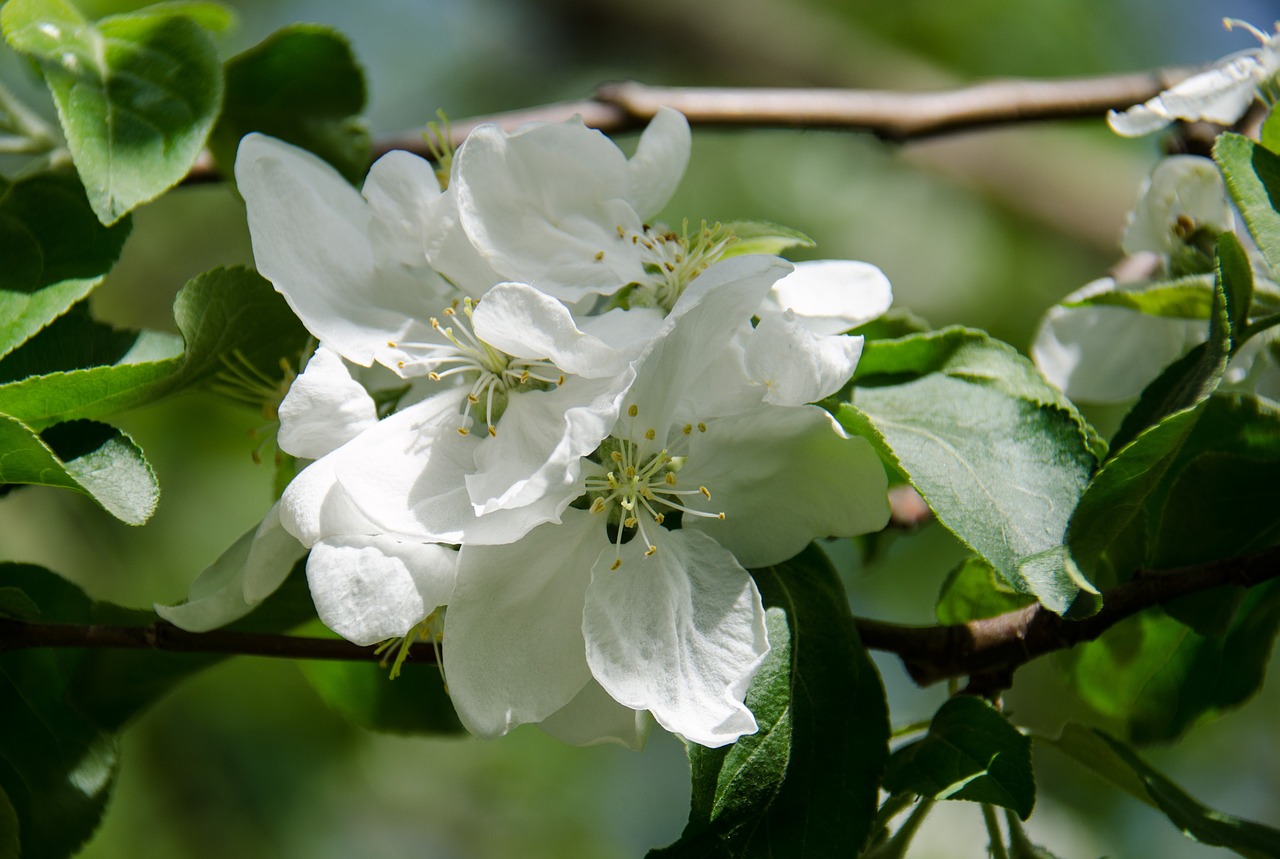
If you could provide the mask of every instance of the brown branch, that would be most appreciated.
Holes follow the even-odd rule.
[[[1280,577],[1280,546],[1256,553],[1167,571],[1143,573],[1106,594],[1102,610],[1082,620],[1067,620],[1036,604],[991,618],[945,626],[909,626],[856,617],[855,624],[866,647],[898,654],[914,681],[924,686],[948,678],[969,676],[970,690],[989,695],[1009,687],[1013,672],[1020,666],[1049,653],[1095,639],[1116,624],[1145,609],[1222,586],[1252,587]],[[37,647],[127,648],[180,652],[270,656],[281,658],[368,661],[380,659],[373,649],[338,640],[222,631],[189,633],[164,622],[128,627],[39,624],[0,620],[0,652]],[[433,645],[416,644],[409,651],[412,661],[436,662]]]
[[[1089,618],[1068,620],[1037,604],[994,617],[948,626],[915,627],[858,618],[857,627],[866,647],[897,653],[913,680],[923,686],[945,679],[968,676],[977,691],[988,692],[1008,688],[1014,670],[1041,656],[1098,638],[1114,625],[1140,611],[1221,586],[1251,587],[1280,577],[1280,547],[1219,561],[1163,571],[1139,573],[1133,580],[1106,593],[1101,610]]]
[[[587,125],[613,135],[642,129],[662,105],[684,112],[692,126],[818,128],[866,131],[886,140],[899,142],[1006,124],[1102,116],[1109,109],[1121,109],[1146,100],[1187,76],[1192,69],[1166,68],[1141,73],[1068,79],[1002,79],[944,91],[899,92],[889,90],[700,88],[656,87],[634,82],[602,84],[591,99],[559,103],[451,122],[451,142],[456,147],[476,125],[493,122],[509,130],[532,121],[557,122],[579,115]],[[375,140],[375,157],[397,148],[430,156],[420,131]],[[215,182],[222,179],[206,152],[187,175],[184,184]]]

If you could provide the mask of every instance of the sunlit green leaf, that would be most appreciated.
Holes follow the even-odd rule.
[[[328,27],[299,23],[284,28],[226,63],[226,104],[210,139],[210,147],[223,175],[231,177],[237,147],[243,135],[256,130],[309,150],[325,159],[354,184],[363,176],[371,157],[368,131],[360,116],[365,104],[364,76],[345,37]]]
[[[720,750],[689,746],[693,778],[690,820],[680,841],[666,849],[651,852],[652,857],[742,857],[795,855],[800,844],[810,856],[857,855],[875,815],[879,781],[887,756],[889,729],[883,688],[877,671],[859,642],[839,579],[820,552],[812,547],[791,562],[752,572],[769,612],[770,656],[746,696],[762,730]]]
[[[104,224],[113,224],[137,205],[150,200],[181,180],[198,156],[215,121],[223,92],[221,68],[210,36],[179,5],[154,7],[90,22],[65,0],[9,0],[0,12],[0,25],[12,47],[39,63],[55,102],[72,157],[86,187],[93,210]]]
[[[1280,273],[1280,217],[1274,202],[1280,194],[1280,156],[1243,136],[1235,133],[1224,133],[1215,140],[1213,155],[1224,175],[1227,187],[1273,273]]]
[[[154,474],[139,449],[129,436],[108,425],[90,421],[72,421],[53,425],[40,435],[17,419],[0,413],[0,483],[43,485],[70,489],[87,495],[116,517],[129,524],[140,525],[154,512],[159,492]]]
[[[936,799],[960,799],[997,805],[1014,811],[1024,820],[1029,817],[1035,802],[1035,785],[1030,756],[1030,741],[984,700],[970,696],[958,696],[948,700],[936,713],[925,737],[896,751],[890,760],[884,783],[884,789],[891,792],[910,791]]]
[[[963,329],[950,329],[888,341],[869,342],[860,361],[852,403],[836,410],[846,429],[868,435],[886,457],[908,474],[941,523],[992,564],[1004,580],[1058,612],[1066,611],[1081,585],[1061,547],[1066,525],[1102,449],[1094,434],[1072,406],[1024,357],[984,334]]]
[[[951,571],[940,590],[935,609],[938,622],[944,624],[960,624],[972,620],[991,617],[1021,608],[1034,602],[1034,597],[1015,591],[999,579],[991,565],[980,558],[969,558]]]
[[[1134,797],[1164,813],[1174,825],[1191,839],[1207,845],[1225,847],[1249,859],[1274,859],[1280,855],[1280,831],[1208,808],[1200,803],[1146,762],[1132,749],[1102,731],[1068,723],[1057,740],[1037,735],[1036,741],[1057,749]]]
[[[1063,302],[1062,307],[1112,306],[1121,307],[1154,316],[1208,320],[1212,308],[1213,296],[1213,281],[1211,276],[1193,276],[1169,282],[1162,282],[1139,288],[1116,289],[1101,291],[1075,302]]]
[[[308,336],[281,296],[260,276],[244,267],[214,269],[188,282],[175,300],[175,316],[186,343],[185,351],[177,356],[152,360],[159,354],[166,341],[153,339],[143,341],[145,348],[135,339],[117,363],[40,376],[0,386],[0,410],[36,427],[77,417],[99,418],[140,405],[186,388],[206,384],[238,365],[248,364],[267,379],[280,379],[282,358],[295,364]],[[109,336],[99,330],[94,336]]]

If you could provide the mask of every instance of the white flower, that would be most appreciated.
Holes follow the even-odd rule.
[[[474,129],[455,155],[438,234],[461,230],[471,242],[480,260],[452,248],[427,247],[433,263],[447,276],[489,268],[498,279],[520,280],[570,304],[598,295],[612,294],[627,284],[647,281],[646,264],[658,266],[666,259],[654,247],[644,222],[668,201],[683,173],[691,150],[688,123],[677,111],[662,107],[642,135],[635,156],[628,160],[606,136],[585,126],[579,118],[556,124],[532,124],[510,133],[490,124]]]
[[[784,267],[765,258],[744,257],[718,264],[689,286],[639,365],[624,411],[599,449],[583,465],[585,495],[561,514],[561,524],[541,524],[516,543],[489,546],[464,544],[459,555],[458,581],[445,618],[445,674],[463,723],[480,736],[499,736],[519,724],[549,720],[554,732],[586,741],[597,724],[612,725],[605,736],[633,744],[638,711],[648,711],[662,726],[704,746],[721,746],[757,729],[742,697],[768,649],[760,596],[744,567],[781,563],[817,536],[861,534],[882,527],[888,519],[885,471],[866,440],[847,438],[826,412],[811,406],[777,407],[762,402],[763,389],[751,383],[736,339]],[[598,684],[615,704],[603,702],[592,684]]]
[[[1128,220],[1121,244],[1127,254],[1150,252],[1169,257],[1182,253],[1199,232],[1207,233],[1210,240],[1235,228],[1231,205],[1220,171],[1211,160],[1199,156],[1184,155],[1165,158],[1158,163],[1140,190],[1138,202]]]
[[[1225,57],[1208,70],[1189,78],[1142,104],[1133,106],[1123,113],[1109,112],[1107,122],[1115,132],[1126,137],[1142,136],[1161,129],[1177,119],[1188,121],[1205,121],[1223,125],[1233,124],[1243,116],[1257,95],[1259,87],[1270,81],[1280,69],[1280,34],[1269,36],[1246,22],[1225,18],[1223,24],[1229,29],[1237,25],[1246,29],[1259,39],[1260,47]]]

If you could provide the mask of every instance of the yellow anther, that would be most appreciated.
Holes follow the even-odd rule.
[[[632,466],[627,466],[625,470],[625,474],[629,480],[633,480],[635,478],[636,474],[635,468]]]
[[[711,494],[708,488],[704,486],[699,486],[699,492],[704,495],[706,499],[710,500]]]
[[[600,251],[595,254],[594,258],[596,262],[604,260],[605,255],[605,251]]]
[[[496,428],[492,425],[488,425],[487,429],[490,436],[492,437],[496,437]]]
[[[520,374],[519,380],[521,384],[527,383],[530,377],[530,373],[526,370]]]
[[[557,382],[557,385],[563,385],[565,381],[565,377],[563,374],[559,374]]]
[[[469,429],[465,427],[459,427],[457,430],[458,434],[462,436],[468,436],[470,433]]]
[[[657,547],[654,545],[649,545],[647,549],[644,554],[646,558],[647,557],[652,556],[656,551]]]
[[[625,519],[623,523],[625,527],[630,528],[634,528],[638,525],[638,520],[634,517],[630,517]]]
[[[398,348],[396,342],[394,341],[387,341],[387,346],[391,348]]]
[[[656,437],[656,432],[654,428],[648,428],[644,433],[644,437],[648,440],[653,441]]]
[[[405,362],[403,361],[398,361],[397,363],[397,367],[401,369],[405,368]]]
[[[451,306],[444,308],[443,313],[449,316],[456,316],[455,308]]]
[[[658,525],[662,525],[665,520],[664,514],[660,513],[655,513],[655,521]]]
[[[674,472],[667,472],[664,478],[664,482],[669,486],[673,486],[677,485],[677,480],[676,476]]]
[[[617,558],[611,566],[610,569],[612,571],[616,571],[620,567],[622,562],[621,558]]]
[[[721,521],[723,521],[727,518],[724,512],[721,512],[717,514],[717,518]]]
[[[704,433],[707,431],[707,427],[705,423],[699,422],[697,425],[698,431]]]
[[[440,377],[438,373],[432,371],[427,374],[429,380],[434,381],[439,381],[441,377]]]
[[[468,394],[466,399],[473,405],[478,405],[480,401],[476,395],[472,394]]]
[[[598,496],[593,501],[590,508],[590,513],[597,514],[604,512],[607,506],[603,498]]]
[[[627,412],[629,416],[635,418],[638,414],[638,406],[635,404],[631,404],[628,408]]]
[[[682,428],[682,433],[685,435],[690,435],[693,430],[693,424],[685,424]]]
[[[435,329],[439,330],[440,326],[438,319],[435,317],[431,317],[429,320],[430,325]]]
[[[611,452],[610,456],[613,461],[620,464],[623,460],[623,456],[620,452],[615,450]]]

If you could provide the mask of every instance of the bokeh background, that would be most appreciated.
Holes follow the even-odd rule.
[[[239,0],[239,25],[219,39],[229,57],[290,22],[326,22],[347,35],[368,72],[370,126],[375,135],[420,127],[442,107],[453,119],[586,96],[598,82],[624,78],[669,85],[842,86],[912,89],[948,87],[992,76],[1069,76],[1203,62],[1252,45],[1250,35],[1221,29],[1224,14],[1268,27],[1280,6],[1261,0],[895,0],[658,0],[629,4],[577,0]],[[137,721],[124,737],[124,766],[103,826],[82,856],[109,857],[636,857],[677,837],[687,812],[688,770],[678,742],[656,730],[645,752],[565,747],[529,727],[494,742],[371,735],[324,707],[294,664],[238,657],[188,682]],[[1160,149],[1157,140],[1120,141],[1098,120],[983,131],[894,148],[862,135],[830,132],[697,131],[689,173],[666,213],[674,220],[761,218],[799,228],[818,240],[814,256],[870,260],[890,275],[897,303],[938,324],[981,326],[1025,350],[1042,310],[1113,264],[1125,213]],[[179,601],[197,572],[261,517],[271,501],[269,468],[251,462],[257,414],[206,395],[185,395],[118,419],[148,453],[164,490],[157,515],[141,529],[125,527],[76,495],[31,487],[0,500],[0,558],[43,564],[82,585],[92,596],[132,606]],[[174,330],[170,303],[185,280],[215,265],[252,261],[242,205],[225,186],[184,188],[139,211],[122,260],[93,298],[95,314],[119,325]],[[1177,749],[1151,749],[1148,756],[1209,805],[1274,825],[1280,822],[1280,683],[1274,679],[1250,705],[1196,731]],[[1064,858],[1233,855],[1187,842],[1163,818],[1049,752],[1036,759],[1041,794],[1029,831]],[[903,622],[930,622],[936,586],[963,552],[935,526],[893,539],[876,563],[863,566],[849,544],[834,544],[856,613]],[[1060,685],[1050,659],[1022,671],[1007,704],[1017,722],[1049,731],[1082,712]],[[925,825],[912,857],[984,857],[986,840],[976,805],[946,802]],[[879,657],[896,725],[927,718],[945,697],[945,689],[915,689],[894,659]],[[0,46],[0,77],[52,113],[27,68]],[[135,8],[144,3],[78,0],[94,16]]]

